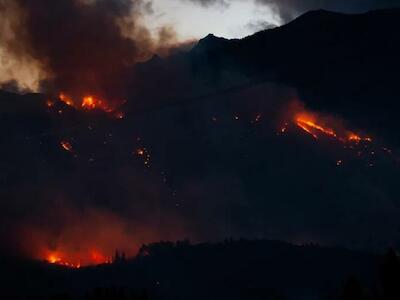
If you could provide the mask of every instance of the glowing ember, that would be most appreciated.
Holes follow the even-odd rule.
[[[144,148],[138,148],[136,151],[136,155],[144,160],[144,165],[148,167],[150,164],[150,155],[147,150],[147,149],[143,147]]]
[[[65,94],[64,93],[60,93],[59,98],[60,100],[69,106],[74,106],[74,103],[72,99]]]
[[[73,148],[71,144],[72,143],[70,143],[67,141],[61,141],[61,143],[60,143],[62,148],[66,151],[71,152]]]
[[[136,150],[138,156],[143,156],[144,155],[144,151],[146,151],[142,148],[138,149],[137,148],[137,152]]]
[[[350,141],[359,142],[362,140],[360,136],[356,135],[357,134],[350,133],[348,137],[349,142]]]
[[[252,121],[250,122],[253,123],[257,123],[261,121],[262,115],[260,114],[258,114],[254,117],[256,118]]]
[[[288,129],[288,123],[286,122],[279,130],[277,133],[277,135],[280,135],[286,133],[286,132]]]
[[[123,112],[119,112],[115,114],[115,117],[118,119],[123,119],[125,116]]]
[[[50,100],[49,100],[47,101],[46,102],[46,106],[50,108],[54,106],[54,102]]]
[[[348,141],[349,141],[353,142],[358,143],[362,141],[367,142],[372,142],[372,139],[369,137],[362,137],[353,133],[349,133],[348,137]]]

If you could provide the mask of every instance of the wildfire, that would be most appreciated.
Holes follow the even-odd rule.
[[[47,100],[46,102],[46,106],[49,108],[53,107],[54,106],[54,102],[50,100]]]
[[[96,107],[95,99],[91,96],[86,96],[88,97],[84,97],[81,105],[83,107],[81,108],[90,109],[95,109]]]
[[[46,260],[48,263],[57,265],[64,266],[70,268],[74,268],[79,269],[81,266],[80,262],[76,263],[71,263],[63,260],[58,253],[51,253],[47,256]]]
[[[91,95],[87,95],[81,98],[80,105],[75,104],[80,102],[78,101],[74,101],[74,99],[64,93],[60,93],[59,96],[59,100],[63,102],[69,106],[76,108],[81,108],[87,110],[93,110],[97,109],[102,110],[106,112],[112,112],[113,110],[106,102],[96,97]]]
[[[348,135],[348,140],[350,141],[359,142],[363,139],[361,137],[355,134],[351,133]]]
[[[72,257],[68,259],[66,254],[58,251],[50,252],[46,255],[45,261],[51,264],[63,266],[70,268],[80,269],[82,266],[80,259],[76,257]],[[92,249],[87,251],[84,255],[86,263],[85,265],[92,265],[107,264],[112,263],[112,258],[108,257],[96,249]]]
[[[297,125],[306,132],[313,136],[316,139],[319,137],[311,131],[312,130],[308,128],[310,127],[304,125],[302,122],[297,121]]]
[[[333,137],[337,137],[337,135],[333,129],[325,127],[316,123],[314,120],[308,117],[304,116],[298,116],[296,119],[296,124],[305,131],[312,135],[313,137],[317,139],[318,137],[317,133],[320,132]]]
[[[60,93],[59,98],[60,100],[69,106],[73,106],[72,107],[74,106],[74,102],[73,102],[72,98],[68,97],[66,94],[62,93]]]
[[[315,116],[310,114],[304,113],[300,113],[295,116],[295,124],[300,128],[309,134],[317,140],[321,134],[338,140],[344,142],[348,142],[359,143],[363,141],[366,142],[372,142],[372,139],[369,137],[363,137],[350,131],[342,130],[340,131],[346,133],[339,134],[340,130],[333,129],[334,126],[329,126],[324,125],[317,121]]]

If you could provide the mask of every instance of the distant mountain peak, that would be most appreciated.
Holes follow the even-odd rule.
[[[196,45],[194,49],[202,51],[206,50],[205,51],[221,47],[222,46],[228,42],[229,40],[224,38],[215,36],[215,35],[210,33],[205,37],[199,40],[198,44]]]

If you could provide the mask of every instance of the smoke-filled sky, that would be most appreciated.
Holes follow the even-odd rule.
[[[275,25],[280,25],[289,21],[303,13],[309,10],[322,9],[353,13],[356,12],[363,12],[373,9],[385,8],[399,6],[400,1],[396,0],[153,0],[153,6],[154,13],[149,19],[152,28],[156,27],[162,24],[173,24],[181,38],[200,38],[210,33],[229,38],[239,38],[250,34],[256,31]]]
[[[42,0],[38,1],[24,0],[11,1],[0,0],[0,60],[0,84],[22,90],[40,91],[69,90],[71,96],[80,96],[86,92],[81,86],[90,87],[98,96],[105,97],[112,93],[115,98],[115,90],[123,91],[127,69],[137,62],[148,59],[153,53],[168,54],[172,49],[199,39],[210,33],[228,38],[240,38],[258,31],[287,23],[304,12],[321,8],[345,12],[361,12],[372,9],[399,6],[400,0],[364,0],[339,1],[327,0],[171,0],[68,0],[56,1]],[[102,62],[102,71],[95,69]],[[79,79],[75,73],[80,73]],[[119,98],[125,97],[122,93]],[[112,77],[114,82],[109,82]]]

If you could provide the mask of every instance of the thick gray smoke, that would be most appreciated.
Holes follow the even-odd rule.
[[[229,6],[232,2],[243,1],[249,1],[247,2],[255,1],[257,4],[269,7],[281,20],[284,23],[288,22],[299,16],[301,14],[310,10],[323,9],[349,13],[364,12],[370,10],[376,9],[396,7],[400,6],[400,0],[181,0],[184,1],[189,1],[201,6],[206,7],[225,6]]]

